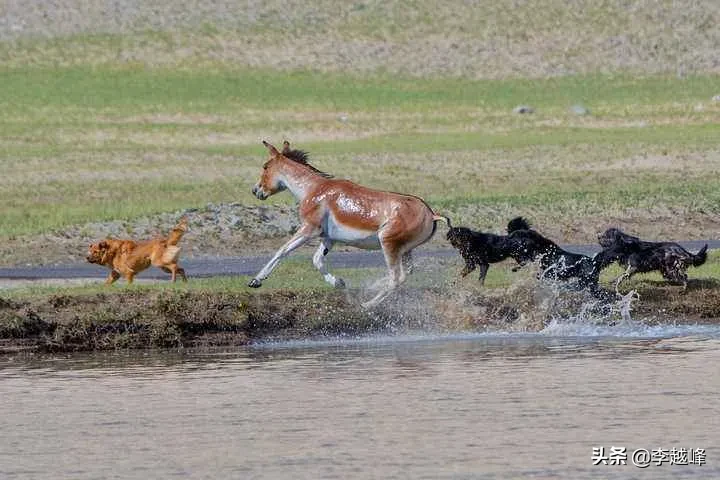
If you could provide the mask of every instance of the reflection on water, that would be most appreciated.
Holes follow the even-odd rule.
[[[26,359],[0,358],[0,478],[45,478],[68,479],[101,478],[338,478],[361,477],[398,478],[720,478],[720,449],[718,444],[720,332],[714,327],[678,327],[686,330],[624,337],[529,335],[463,335],[444,337],[367,338],[350,341],[301,342],[263,345],[237,351],[124,353]],[[638,448],[706,448],[706,466],[592,466],[591,455],[594,446]]]

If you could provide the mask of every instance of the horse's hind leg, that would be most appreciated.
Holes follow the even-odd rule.
[[[323,276],[326,282],[337,288],[345,288],[345,282],[340,278],[336,277],[329,272],[323,258],[330,252],[333,245],[333,241],[324,237],[313,257],[313,263]]]
[[[390,244],[383,243],[383,252],[390,276],[390,280],[386,287],[370,300],[362,304],[363,308],[368,308],[376,306],[382,301],[405,280],[405,275],[402,264],[401,255],[397,250],[397,248]]]

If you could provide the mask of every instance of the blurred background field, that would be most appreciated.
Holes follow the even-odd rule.
[[[336,2],[127,1],[6,2],[0,9],[0,258],[0,265],[80,261],[87,243],[105,235],[151,235],[167,229],[184,212],[191,214],[188,254],[246,254],[274,250],[293,227],[292,198],[284,193],[262,204],[249,194],[265,156],[261,139],[281,144],[283,138],[308,151],[317,168],[375,187],[417,194],[463,225],[498,232],[513,215],[527,215],[543,233],[560,242],[594,243],[596,232],[614,224],[648,238],[679,239],[718,238],[720,229],[720,96],[720,6],[715,1],[606,1]],[[518,105],[532,106],[534,113],[513,113]]]

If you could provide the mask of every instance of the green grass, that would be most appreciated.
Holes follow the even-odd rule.
[[[671,103],[688,104],[709,99],[717,90],[717,76],[711,75],[679,79],[663,76],[632,77],[624,75],[589,75],[540,79],[471,80],[458,78],[432,79],[405,78],[394,76],[354,76],[306,71],[282,72],[252,69],[158,69],[98,66],[93,67],[41,68],[6,68],[0,71],[3,88],[0,92],[0,103],[8,114],[57,108],[79,111],[83,109],[108,110],[117,115],[147,111],[166,111],[227,113],[239,108],[264,110],[297,108],[325,110],[362,111],[397,109],[420,112],[439,107],[444,108],[511,109],[521,101],[539,108],[563,109],[578,101],[600,109],[620,105],[624,111],[638,106]]]
[[[681,79],[665,76],[590,75],[532,80],[419,79],[384,74],[355,76],[304,71],[287,72],[242,68],[145,68],[138,66],[101,65],[92,67],[17,67],[0,69],[0,109],[0,162],[4,184],[0,194],[0,239],[36,234],[87,222],[140,217],[217,202],[258,203],[249,193],[266,153],[258,142],[265,138],[278,143],[285,137],[313,154],[313,162],[321,169],[374,187],[418,194],[462,221],[476,225],[503,222],[506,212],[532,211],[541,221],[555,216],[564,226],[578,214],[621,216],[628,205],[651,214],[656,207],[708,212],[720,209],[717,139],[720,135],[720,104],[707,103],[718,85],[716,76],[698,76]],[[580,118],[568,112],[568,107],[578,101],[589,107],[592,115]],[[512,114],[513,106],[531,103],[538,112],[525,116]],[[633,159],[649,156],[667,160],[660,169],[652,161],[633,165]],[[283,194],[272,201],[289,204],[293,199]]]

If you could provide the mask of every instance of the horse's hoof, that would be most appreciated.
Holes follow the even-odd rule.
[[[335,281],[334,287],[338,289],[342,289],[346,288],[346,285],[343,279],[337,278]]]
[[[262,285],[261,281],[258,280],[254,278],[248,283],[248,287],[254,288],[258,288]]]

